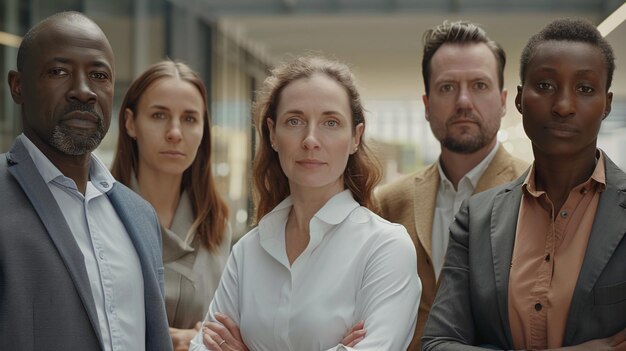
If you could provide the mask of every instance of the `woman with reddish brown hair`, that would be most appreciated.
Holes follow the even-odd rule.
[[[421,290],[420,281],[415,270],[416,260],[414,247],[404,227],[386,221],[372,212],[372,190],[380,178],[380,172],[363,139],[365,125],[364,110],[350,70],[343,64],[318,57],[297,58],[274,69],[257,96],[253,114],[259,138],[253,172],[253,182],[256,192],[258,225],[235,245],[205,320],[205,327],[192,341],[191,350],[243,351],[298,350],[405,350],[412,337]]]
[[[166,309],[175,350],[186,350],[192,337],[196,332],[216,289],[230,250],[231,234],[228,222],[228,208],[216,189],[211,170],[211,140],[206,88],[198,75],[185,64],[167,60],[152,65],[131,84],[123,100],[119,116],[118,144],[112,170],[114,177],[134,190],[152,204],[158,215],[162,228]]]

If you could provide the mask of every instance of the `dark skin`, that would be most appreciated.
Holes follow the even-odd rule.
[[[611,108],[612,94],[606,90],[607,71],[605,61],[600,49],[590,44],[577,42],[549,41],[538,46],[533,57],[529,62],[524,85],[519,87],[515,105],[523,116],[524,129],[531,140],[535,160],[536,182],[539,189],[546,191],[554,206],[554,211],[558,212],[566,200],[571,189],[587,180],[595,169],[597,136],[603,119],[609,114]]]
[[[597,137],[602,121],[610,112],[613,93],[607,91],[607,70],[604,58],[599,48],[588,43],[557,41],[549,41],[539,45],[528,64],[524,85],[518,87],[516,105],[523,118],[524,129],[531,141],[535,160],[535,179],[538,189],[545,191],[553,204],[557,214],[573,188],[589,179],[596,166]],[[579,345],[555,349],[564,351],[589,350],[626,350],[626,329],[610,337],[588,341]]]
[[[114,62],[112,50],[108,41],[99,27],[84,17],[66,16],[54,18],[42,24],[26,54],[21,71],[9,71],[8,82],[13,100],[22,107],[23,132],[64,175],[74,180],[80,192],[84,194],[89,177],[90,153],[107,131],[110,124],[114,83]],[[87,147],[76,148],[80,151],[69,152],[55,142],[54,131],[61,129],[65,134],[67,143],[73,145],[88,139],[96,140]]]

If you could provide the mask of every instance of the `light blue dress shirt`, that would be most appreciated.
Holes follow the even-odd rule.
[[[61,173],[57,167],[23,134],[18,136],[28,151],[37,169],[53,195],[83,255],[97,312],[100,330],[106,351],[145,350],[145,315],[143,277],[139,259],[132,242],[124,226],[113,207],[106,193],[111,190],[115,180],[108,170],[96,156],[92,154],[88,181],[85,194],[80,193],[74,181]]]

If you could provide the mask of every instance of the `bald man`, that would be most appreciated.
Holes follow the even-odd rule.
[[[92,152],[104,137],[110,124],[114,84],[114,61],[111,47],[104,33],[92,20],[77,12],[66,12],[51,16],[34,26],[25,36],[18,51],[17,71],[9,71],[8,81],[13,100],[21,107],[23,133],[17,137],[10,151],[0,156],[0,324],[0,350],[172,350],[163,300],[163,271],[158,220],[153,209],[133,192],[114,180],[108,170]]]

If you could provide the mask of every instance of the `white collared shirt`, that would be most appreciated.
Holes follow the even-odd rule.
[[[61,173],[58,168],[22,133],[18,138],[22,141],[37,169],[53,195],[83,255],[97,314],[101,334],[105,351],[145,350],[145,314],[143,277],[139,259],[129,235],[105,193],[112,189],[115,180],[107,169],[95,155],[91,154],[89,178],[84,196],[78,190],[74,181]]]
[[[499,143],[496,143],[494,147],[486,157],[460,180],[458,184],[458,189],[455,189],[453,184],[449,181],[442,169],[440,160],[437,164],[440,178],[440,182],[436,198],[436,204],[433,222],[431,243],[432,261],[436,279],[438,279],[444,263],[449,239],[449,228],[462,202],[472,196],[480,179],[497,153]]]
[[[310,239],[307,247],[290,266],[285,243],[285,227],[292,204],[291,196],[287,198],[261,220],[258,227],[249,232],[234,246],[219,286],[205,319],[215,321],[214,314],[220,312],[230,316],[240,328],[245,343],[250,350],[261,351],[353,350],[340,344],[347,331],[358,322],[364,319],[367,335],[358,345],[359,350],[405,351],[411,340],[415,327],[417,310],[421,293],[421,283],[415,270],[416,260],[414,246],[404,227],[388,222],[357,203],[348,189],[331,198],[310,221]],[[202,344],[202,336],[199,332],[192,342],[190,350],[207,350]]]

